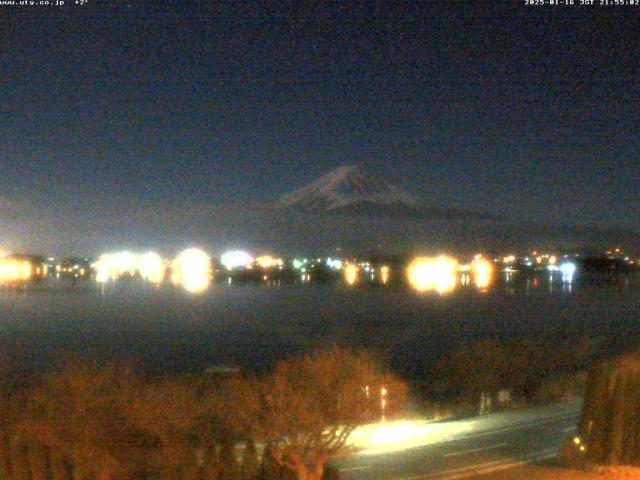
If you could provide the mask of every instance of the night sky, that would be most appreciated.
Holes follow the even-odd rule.
[[[167,249],[194,240],[182,221],[207,222],[207,209],[268,202],[340,165],[356,163],[432,201],[534,221],[637,228],[640,217],[640,7],[524,7],[522,1],[314,2],[131,2],[94,1],[84,7],[0,7],[0,247],[56,253],[97,254],[101,249],[123,246]]]

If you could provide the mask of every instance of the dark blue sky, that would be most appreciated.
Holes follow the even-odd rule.
[[[639,199],[640,159],[640,7],[524,7],[521,1],[319,2],[132,2],[93,2],[83,8],[2,8],[0,71],[0,244],[21,250],[34,248],[59,252],[82,248],[86,253],[125,242],[170,245],[191,239],[177,224],[192,210],[270,200],[340,165],[355,162],[433,201],[530,220],[636,228],[640,219]]]

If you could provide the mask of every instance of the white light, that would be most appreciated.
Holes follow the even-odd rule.
[[[163,260],[158,254],[151,252],[142,255],[136,254],[126,251],[111,253],[101,255],[93,265],[96,272],[96,280],[101,283],[112,280],[116,280],[123,276],[128,275],[133,276],[138,272],[143,279],[156,283],[160,283],[164,277],[165,265]],[[75,265],[67,269],[63,269],[57,264],[56,271],[70,271],[80,269],[80,265]]]
[[[164,278],[165,272],[165,264],[163,259],[156,252],[147,252],[139,257],[138,264],[139,262],[139,271],[140,275],[143,279],[157,284],[161,283]]]
[[[103,283],[115,278],[112,272],[111,256],[108,254],[104,254],[99,257],[97,261],[92,265],[96,272],[96,279],[99,283]],[[60,265],[56,265],[56,271],[60,273]]]
[[[96,271],[96,280],[101,283],[111,280],[115,280],[124,275],[134,275],[137,270],[137,265],[138,261],[137,256],[127,251],[105,254],[100,256],[93,266]],[[61,270],[59,265],[55,268],[58,272]]]
[[[573,282],[573,278],[576,270],[576,265],[571,262],[565,262],[560,265],[559,269],[562,274],[562,282],[569,285]]]
[[[128,251],[124,251],[116,255],[116,259],[117,263],[123,274],[127,274],[131,275],[135,274],[137,261],[136,255]]]
[[[172,270],[171,279],[173,283],[181,285],[186,290],[193,293],[199,292],[204,290],[208,287],[211,280],[211,264],[209,256],[203,251],[198,249],[193,248],[182,251],[173,261],[171,266]]]
[[[236,250],[227,252],[222,255],[221,260],[222,265],[229,269],[246,267],[246,266],[251,264],[254,260],[250,254],[245,251]]]
[[[377,455],[393,453],[446,441],[475,431],[473,422],[455,422],[433,423],[425,421],[414,421],[406,420],[365,425],[357,428],[349,437],[348,444],[359,450],[359,455]]]
[[[332,268],[333,269],[338,270],[342,269],[343,264],[341,260],[328,258],[326,261],[328,267]]]

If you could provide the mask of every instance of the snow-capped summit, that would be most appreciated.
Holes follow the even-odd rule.
[[[414,209],[419,207],[421,203],[418,198],[396,186],[382,179],[365,172],[357,165],[349,165],[340,167],[307,185],[281,197],[277,205],[283,207],[289,207],[308,212],[331,212],[376,207],[385,207]]]

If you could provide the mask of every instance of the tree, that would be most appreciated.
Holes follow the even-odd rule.
[[[407,387],[388,373],[369,355],[334,348],[329,351],[311,354],[278,364],[273,372],[260,379],[243,375],[213,379],[191,375],[159,380],[133,375],[131,369],[112,365],[102,366],[74,359],[68,360],[61,369],[44,375],[33,385],[8,396],[0,390],[0,477],[13,479],[90,480],[190,480],[278,478],[282,479],[319,480],[326,461],[347,450],[347,438],[358,425],[379,418],[385,412],[380,400],[387,401],[386,414],[400,407]],[[261,470],[255,445],[258,440],[268,445]],[[236,459],[236,447],[243,442],[246,446],[242,460]]]
[[[507,356],[504,347],[495,340],[484,340],[473,343],[470,347],[459,350],[437,362],[435,369],[435,382],[443,394],[448,398],[475,402],[483,392],[494,392],[504,387],[508,366]]]
[[[134,396],[133,378],[129,371],[114,366],[102,367],[79,361],[72,361],[59,372],[46,374],[39,385],[30,391],[25,411],[15,428],[21,434],[13,439],[21,442],[16,444],[16,458],[22,458],[24,451],[34,473],[46,468],[51,470],[53,478],[66,478],[68,473],[74,480],[90,478],[100,480],[139,478],[139,464],[147,457],[146,451],[151,439],[129,421],[126,411]]]
[[[600,345],[599,341],[586,338],[575,340],[552,339],[551,337],[540,336],[535,338],[506,340],[499,341],[490,339],[480,340],[439,360],[433,372],[433,384],[437,393],[450,400],[455,399],[474,403],[484,392],[493,393],[504,388],[512,389],[513,394],[521,398],[532,399],[550,379],[556,379],[581,371],[596,354]]]
[[[640,351],[620,358],[601,362],[593,367],[589,372],[579,430],[586,441],[588,457],[598,463],[640,465]]]
[[[296,476],[295,472],[280,464],[276,461],[272,452],[272,449],[267,445],[264,450],[263,457],[258,480],[296,480]]]
[[[219,445],[218,452],[221,469],[220,478],[231,478],[235,480],[254,480],[260,471],[255,443],[255,439],[260,439],[262,414],[261,387],[259,381],[251,375],[235,375],[227,378],[215,379],[208,392],[211,417],[211,436],[217,439]],[[242,443],[246,445],[244,454],[238,464],[234,450],[235,446]]]
[[[159,479],[166,480],[198,478],[198,474],[211,460],[211,456],[197,453],[216,450],[210,443],[209,427],[210,405],[198,381],[185,377],[145,383],[138,387],[135,397],[128,406],[128,416],[136,427],[158,441],[158,453],[156,460]]]
[[[381,418],[383,395],[388,413],[400,407],[405,399],[407,389],[405,384],[383,370],[381,364],[365,353],[356,353],[335,347],[330,350],[308,354],[292,360],[279,363],[271,374],[265,377],[262,382],[263,402],[263,411],[261,415],[262,436],[268,442],[270,453],[276,463],[294,472],[299,480],[318,480],[322,478],[325,462],[348,450],[347,443],[350,434],[358,426]]]
[[[0,396],[0,478],[5,478],[9,479],[14,477],[14,470],[21,461],[17,459],[13,456],[16,451],[16,442],[19,436],[16,428],[16,424],[22,412],[24,399],[21,395],[11,398],[4,390]]]

